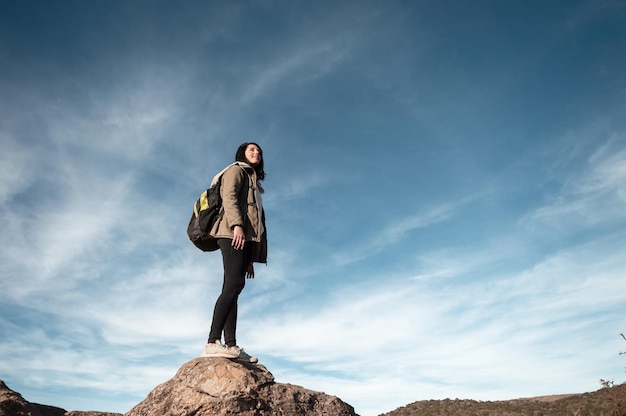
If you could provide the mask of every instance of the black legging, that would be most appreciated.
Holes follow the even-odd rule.
[[[218,239],[218,245],[222,254],[224,271],[224,280],[221,293],[216,302],[208,342],[213,343],[221,339],[222,331],[224,334],[224,341],[227,346],[236,346],[237,304],[238,297],[245,285],[245,276],[248,264],[248,250],[235,250],[232,246],[232,239]]]

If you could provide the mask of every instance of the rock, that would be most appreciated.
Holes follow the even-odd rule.
[[[353,408],[336,397],[313,391],[295,385],[276,383],[273,376],[263,365],[237,362],[224,358],[196,358],[184,364],[173,378],[157,387],[140,403],[123,416],[215,416],[236,414],[243,416],[276,416],[280,415],[297,416],[357,416]]]
[[[69,411],[71,412],[66,412],[64,416],[124,416],[120,413],[103,412],[95,411]]]
[[[8,388],[4,382],[0,379],[0,416],[64,416],[66,412],[65,410],[60,408],[32,403],[27,401],[18,393]]]
[[[0,416],[123,416],[119,413],[98,412],[88,411],[76,411],[68,412],[64,409],[56,407],[28,402],[18,393],[8,388],[4,382],[0,379]]]

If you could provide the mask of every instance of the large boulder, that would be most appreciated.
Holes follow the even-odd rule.
[[[336,397],[289,384],[276,383],[273,376],[263,365],[239,362],[223,358],[196,358],[184,364],[173,378],[157,387],[140,403],[124,415],[126,416],[211,416],[230,415],[253,416],[276,416],[280,415],[299,416],[315,416],[319,415],[338,416],[357,416],[353,408]]]

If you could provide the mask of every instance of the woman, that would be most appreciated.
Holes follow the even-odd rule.
[[[267,253],[267,242],[265,228],[265,220],[261,196],[264,191],[259,182],[265,177],[263,157],[261,147],[255,143],[243,143],[237,151],[234,163],[214,178],[213,182],[217,182],[221,173],[221,186],[222,208],[220,216],[211,231],[211,236],[216,238],[223,258],[224,276],[222,291],[216,302],[209,337],[202,356],[207,357],[222,357],[247,359],[253,362],[258,361],[244,352],[236,343],[237,303],[238,297],[245,285],[245,278],[254,278],[254,262],[266,263]],[[224,343],[221,342],[222,332],[224,336]]]

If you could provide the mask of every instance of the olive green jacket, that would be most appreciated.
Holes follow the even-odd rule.
[[[250,165],[242,162],[235,162],[227,167],[213,179],[212,185],[218,181],[221,174],[221,185],[220,192],[222,200],[222,207],[218,218],[211,231],[210,235],[216,239],[223,238],[233,239],[233,228],[238,225],[243,227],[246,241],[246,245],[250,246],[251,261],[263,263],[267,262],[267,240],[265,226],[265,218],[261,196],[263,189],[258,182],[256,173]]]

